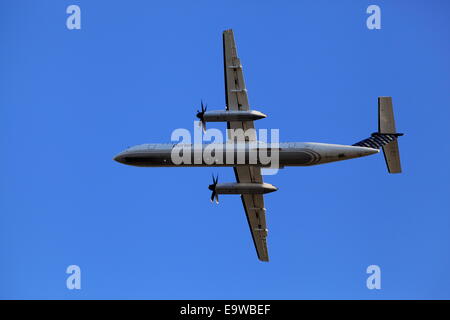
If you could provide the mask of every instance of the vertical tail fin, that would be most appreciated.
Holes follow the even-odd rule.
[[[378,114],[379,118],[378,123],[378,134],[389,134],[400,135],[402,134],[397,134],[396,129],[393,110],[392,101],[392,97],[378,97]],[[397,140],[394,140],[382,146],[382,147],[387,167],[389,173],[402,173],[399,149]]]

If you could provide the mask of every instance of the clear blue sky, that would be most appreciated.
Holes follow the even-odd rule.
[[[0,174],[0,298],[85,299],[107,298],[184,299],[283,299],[371,299],[450,298],[449,128],[450,108],[450,6],[448,1],[54,1],[9,1],[0,3]],[[377,128],[377,96],[393,95],[398,130],[407,133],[400,141],[404,174],[387,175],[382,155],[313,167],[288,168],[265,180],[280,189],[266,198],[270,263],[258,262],[239,197],[223,195],[219,206],[209,203],[211,174],[218,173],[222,182],[235,179],[231,168],[134,168],[111,161],[114,155],[128,146],[142,143],[169,142],[173,128],[192,128],[200,98],[219,110],[224,107],[221,31],[233,27],[245,74],[251,106],[270,116],[256,123],[258,128],[279,128],[281,141],[306,141],[351,144],[366,137]],[[74,263],[82,267],[82,290],[66,290],[66,267]],[[66,6],[77,3],[82,9],[82,29],[70,31],[66,28]],[[382,30],[367,30],[366,9],[372,3],[382,7]],[[382,290],[366,289],[366,268],[373,263],[382,269]]]

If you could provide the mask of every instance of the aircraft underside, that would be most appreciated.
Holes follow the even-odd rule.
[[[246,166],[250,165],[260,167],[271,167],[278,168],[286,166],[308,166],[331,162],[344,160],[366,156],[379,152],[379,150],[365,147],[340,145],[317,143],[290,143],[281,145],[287,145],[287,147],[271,148],[251,148],[247,147],[241,148],[238,147],[230,148],[225,144],[216,146],[204,144],[197,147],[188,146],[184,147],[177,147],[177,145],[170,147],[159,147],[151,144],[143,145],[133,149],[125,151],[115,157],[115,160],[124,164],[143,167],[172,167],[176,166],[187,167],[205,166],[216,167],[225,167]],[[293,148],[288,146],[293,144]]]
[[[223,33],[223,55],[225,82],[225,107],[221,110],[208,110],[207,105],[202,102],[196,114],[199,126],[207,133],[207,122],[225,122],[227,126],[227,141],[223,144],[224,139],[210,138],[201,141],[217,141],[210,144],[190,144],[186,143],[168,144],[147,144],[131,147],[117,155],[114,160],[127,165],[145,167],[233,167],[236,182],[219,183],[219,178],[213,176],[213,183],[207,187],[212,191],[211,201],[219,202],[219,194],[235,194],[240,196],[258,258],[262,261],[269,261],[267,242],[266,206],[264,198],[266,194],[277,191],[276,187],[263,181],[262,168],[282,168],[286,166],[308,166],[362,157],[377,153],[382,149],[389,173],[398,173],[402,172],[397,138],[402,135],[396,129],[391,97],[378,97],[378,131],[371,134],[371,136],[352,145],[343,145],[319,143],[272,143],[278,140],[270,139],[271,143],[264,143],[257,138],[254,122],[266,118],[266,114],[250,108],[241,62],[237,54],[233,31],[226,29]],[[194,140],[187,139],[184,141],[196,141],[194,133]]]

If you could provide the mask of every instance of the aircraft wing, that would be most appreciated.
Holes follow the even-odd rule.
[[[266,215],[265,217],[266,210],[264,204],[264,198],[262,194],[242,194],[241,198],[254,244],[259,260],[264,261],[269,261],[267,245],[266,237],[267,239]],[[260,168],[253,167],[247,166],[249,167],[240,167],[235,169],[236,180],[239,182],[247,182],[252,181],[251,178],[245,179],[248,173],[257,170],[260,177]]]
[[[242,65],[241,65],[240,60],[237,55],[237,51],[232,30],[227,30],[223,32],[224,67],[226,106],[227,110],[238,111],[240,110],[245,111],[249,110],[249,106],[247,92],[243,75]],[[254,129],[253,121],[232,121],[228,123],[228,129],[238,129],[240,128],[245,130]],[[256,141],[256,136],[252,135],[248,141]]]
[[[232,110],[236,111],[240,110],[245,111],[249,110],[247,91],[244,80],[242,66],[238,57],[233,32],[232,30],[226,30],[223,34],[224,66],[225,84],[226,106],[227,110]],[[263,195],[259,194],[242,194],[241,198],[258,257],[262,261],[269,261],[268,252],[266,239],[267,235],[264,200]],[[262,183],[261,168],[253,166],[235,166],[234,170],[237,182],[251,182]],[[248,133],[247,141],[256,141],[256,137],[254,130],[246,131],[249,129],[254,129],[254,125],[253,121],[231,121],[227,123],[227,129],[242,129]]]

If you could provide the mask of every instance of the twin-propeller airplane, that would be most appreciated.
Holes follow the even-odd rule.
[[[237,181],[233,183],[218,183],[218,178],[213,178],[213,183],[208,187],[212,192],[211,200],[218,200],[218,194],[239,194],[241,198],[258,257],[262,261],[269,261],[267,245],[266,211],[263,195],[278,190],[274,186],[263,182],[261,168],[270,166],[257,157],[255,161],[249,162],[250,145],[258,145],[254,131],[254,121],[267,117],[263,113],[250,109],[241,63],[238,57],[232,30],[225,30],[223,36],[226,110],[208,111],[203,105],[197,115],[204,130],[207,122],[227,122],[228,138],[233,130],[240,130],[251,133],[223,144],[223,150],[231,143],[235,144],[233,160],[242,149],[246,156],[244,162],[208,161],[202,157],[201,162],[175,163],[172,156],[175,145],[171,144],[145,144],[132,147],[118,154],[113,160],[129,165],[147,167],[202,166],[228,166],[233,167]],[[290,166],[308,166],[344,160],[371,155],[383,150],[387,168],[390,173],[401,173],[401,167],[397,138],[403,134],[396,131],[391,97],[378,97],[378,132],[373,133],[370,137],[351,145],[338,145],[334,144],[298,142],[290,143],[279,143],[276,148],[271,149],[269,144],[265,146],[269,153],[278,152],[279,168]],[[187,152],[195,157],[197,148],[193,144],[183,147],[183,152]],[[208,147],[208,144],[201,144],[200,152]]]

